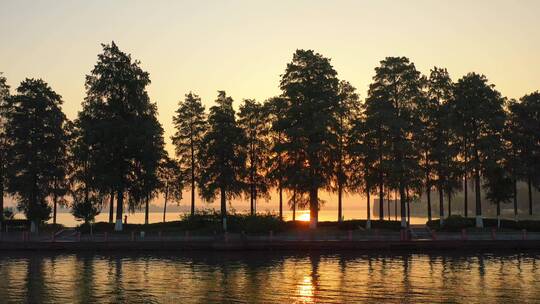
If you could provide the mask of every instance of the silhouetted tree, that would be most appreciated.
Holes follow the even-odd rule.
[[[337,141],[337,136],[333,131],[338,123],[334,114],[339,104],[339,92],[337,74],[330,63],[329,59],[311,50],[297,50],[293,56],[292,62],[288,64],[280,83],[280,87],[289,105],[283,116],[279,118],[278,130],[283,132],[286,138],[284,142],[276,147],[277,151],[283,153],[295,161],[287,163],[287,174],[291,174],[294,178],[294,188],[303,193],[309,193],[310,201],[310,228],[316,228],[318,220],[319,203],[318,190],[329,186],[334,174],[335,164],[333,154]]]
[[[461,157],[465,162],[464,166],[466,175],[468,170],[472,170],[474,178],[476,199],[475,207],[476,211],[476,227],[483,227],[481,200],[481,176],[486,174],[489,164],[488,160],[490,151],[489,146],[500,144],[505,121],[505,114],[503,108],[504,101],[499,92],[495,90],[494,86],[489,84],[485,76],[473,73],[469,73],[458,81],[454,87],[454,97],[451,104],[449,113],[452,115],[453,128],[463,144],[461,153]]]
[[[68,176],[70,185],[70,193],[72,200],[71,212],[75,218],[83,220],[85,224],[91,223],[100,212],[104,195],[99,190],[99,186],[95,181],[96,177],[92,170],[93,168],[92,163],[94,160],[91,148],[85,141],[88,138],[83,134],[87,129],[83,128],[82,122],[79,119],[75,120],[70,128],[69,154],[69,172]]]
[[[441,224],[444,222],[444,192],[447,192],[449,199],[459,185],[459,179],[460,165],[457,161],[457,155],[459,151],[459,144],[453,131],[450,119],[449,110],[449,105],[452,101],[453,97],[453,84],[447,70],[435,67],[431,71],[427,83],[426,99],[424,104],[420,109],[423,127],[418,130],[419,136],[416,137],[422,147],[423,161],[423,168],[426,176],[424,182],[428,200],[428,219],[432,216],[429,214],[431,201],[430,198],[431,187],[435,186],[439,194],[439,212]],[[449,200],[449,216],[451,212]]]
[[[246,140],[246,174],[246,187],[245,191],[249,197],[250,201],[250,211],[251,215],[256,214],[256,204],[257,198],[261,197],[269,199],[269,184],[266,177],[270,145],[271,145],[269,136],[270,124],[267,114],[263,105],[252,99],[245,99],[240,107],[238,118],[238,123],[244,132]]]
[[[279,215],[280,219],[283,219],[283,192],[285,185],[286,172],[285,171],[285,163],[286,161],[285,154],[281,149],[285,142],[285,138],[286,134],[284,133],[280,118],[284,116],[289,105],[286,99],[282,97],[273,97],[266,101],[264,105],[265,111],[271,127],[270,126],[269,136],[271,144],[271,148],[269,152],[267,168],[268,166],[267,182],[277,188],[279,199]]]
[[[521,97],[520,102],[511,102],[509,106],[510,114],[510,139],[512,144],[515,160],[515,181],[518,179],[526,182],[528,187],[528,203],[529,215],[533,215],[532,190],[533,187],[540,189],[540,96],[540,92],[537,91]]]
[[[225,91],[219,91],[217,100],[216,101],[217,105],[211,107],[208,119],[208,124],[209,128],[203,137],[199,159],[204,159],[204,163],[201,163],[201,175],[198,183],[200,191],[203,197],[208,200],[212,200],[218,195],[220,196],[221,208],[221,214],[223,230],[227,231],[227,210],[226,201],[241,194],[242,190],[245,189],[244,178],[246,154],[244,148],[246,141],[243,131],[239,126],[236,120],[235,111],[232,106],[233,99],[226,95]]]
[[[420,155],[419,150],[413,138],[415,127],[419,124],[417,112],[418,105],[423,99],[422,93],[423,79],[413,64],[406,57],[387,57],[375,71],[374,82],[370,85],[367,102],[368,104],[366,112],[369,127],[373,126],[374,130],[381,129],[375,137],[384,148],[379,148],[382,158],[387,157],[387,167],[383,168],[385,163],[379,164],[384,175],[385,170],[389,186],[398,189],[400,197],[401,213],[401,224],[403,228],[407,225],[405,209],[406,196],[410,190],[412,194],[419,193],[422,173],[419,163]],[[381,209],[384,193],[381,188]]]
[[[146,86],[150,84],[149,74],[140,68],[140,62],[132,60],[130,55],[123,53],[114,42],[110,45],[103,45],[103,53],[98,55],[98,61],[91,73],[86,78],[86,97],[83,103],[83,109],[79,114],[79,120],[84,131],[83,135],[92,152],[94,160],[90,162],[92,175],[96,177],[95,181],[101,191],[109,193],[113,191],[116,195],[117,205],[115,230],[122,230],[122,222],[124,199],[126,193],[130,209],[137,208],[155,192],[157,185],[157,171],[158,163],[163,154],[163,130],[157,119],[156,105],[151,102],[146,91]]]
[[[362,111],[354,121],[353,126],[350,132],[347,149],[350,157],[350,171],[351,169],[350,184],[351,188],[354,188],[357,193],[366,193],[366,209],[367,213],[366,218],[366,229],[371,229],[371,204],[370,195],[372,191],[376,190],[375,187],[378,176],[373,166],[378,159],[378,155],[371,145],[375,139],[369,136],[377,135],[374,130],[368,129],[366,122],[367,119],[365,113],[366,104],[362,104]]]
[[[55,182],[65,178],[65,167],[58,162],[64,158],[66,151],[66,142],[67,138],[65,131],[66,118],[61,109],[62,100],[60,95],[53,91],[43,80],[35,79],[25,79],[17,89],[17,94],[12,96],[11,105],[12,109],[9,114],[5,128],[9,143],[7,152],[11,160],[7,162],[8,184],[8,191],[16,198],[19,209],[23,211],[32,224],[32,232],[36,231],[38,225],[50,218],[51,209],[47,203],[47,198],[55,192]]]
[[[182,191],[184,183],[185,177],[185,172],[181,169],[180,164],[176,160],[172,159],[165,155],[165,157],[161,160],[158,172],[158,175],[160,183],[159,191],[164,196],[163,222],[167,221],[166,220],[167,205],[170,200],[179,203],[182,198]]]
[[[8,139],[7,135],[5,131],[10,109],[10,88],[7,83],[7,79],[0,74],[0,211],[4,211],[4,201],[6,177],[6,169],[8,158],[7,152],[8,150]],[[3,222],[4,218],[2,213],[0,216],[0,233],[3,228]]]
[[[342,200],[343,192],[349,188],[349,179],[351,174],[350,157],[348,150],[349,139],[354,122],[359,116],[361,107],[356,89],[347,81],[340,81],[338,86],[339,102],[334,112],[336,123],[334,131],[337,138],[336,144],[333,155],[335,159],[333,163],[335,164],[333,181],[330,189],[338,193],[338,221],[343,221],[343,211]]]
[[[191,186],[191,215],[195,214],[195,194],[196,182],[200,177],[200,164],[201,160],[197,158],[200,154],[202,140],[207,128],[205,109],[199,96],[190,92],[185,97],[184,101],[181,101],[174,117],[173,122],[176,132],[172,139],[174,145],[176,150],[176,155],[179,159],[179,163],[186,176],[189,174]]]

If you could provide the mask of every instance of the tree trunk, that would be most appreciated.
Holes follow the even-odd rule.
[[[381,178],[379,185],[379,220],[384,220],[384,194],[383,190],[382,175]]]
[[[408,191],[406,191],[406,200],[407,216],[407,227],[410,227],[410,216],[411,218],[410,211],[410,199],[408,193]]]
[[[254,216],[254,206],[253,189],[253,183],[251,183],[250,186],[250,215]]]
[[[0,232],[4,231],[3,230],[4,222],[4,182],[3,173],[1,167],[0,168]]]
[[[145,225],[148,225],[149,223],[149,197],[146,197],[145,202]]]
[[[163,217],[163,221],[165,224],[166,220],[167,203],[168,199],[168,189],[166,189],[165,193],[164,202]]]
[[[55,195],[53,195],[53,225],[56,225],[57,221],[57,196]]]
[[[192,141],[191,146],[191,215],[193,216],[195,212],[195,159],[193,143]]]
[[[296,191],[293,191],[293,222],[296,221]]]
[[[109,223],[113,223],[114,217],[114,191],[111,191],[110,195],[109,210]]]
[[[447,193],[448,199],[448,216],[450,217],[452,214],[452,197],[450,192]]]
[[[338,182],[338,222],[341,222],[343,218],[342,207],[342,187],[341,182]]]
[[[221,216],[223,231],[226,232],[227,230],[227,219],[226,200],[226,192],[223,186],[220,190],[221,208]]]
[[[123,203],[124,195],[123,190],[117,192],[117,204],[116,208],[117,208],[116,212],[116,216],[115,231],[122,231],[123,229],[122,219],[123,213]]]
[[[428,186],[426,190],[427,200],[427,209],[428,221],[431,221],[432,219],[431,201],[431,186]]]
[[[465,173],[464,180],[464,216],[467,217],[468,217],[468,185],[467,176]]]
[[[439,214],[440,220],[440,226],[442,227],[444,224],[444,194],[441,186],[438,190],[439,192],[439,206],[440,210]]]
[[[497,228],[500,229],[500,217],[501,211],[500,206],[500,202],[501,201],[497,200],[496,208],[497,212]]]
[[[280,220],[283,220],[283,193],[281,183],[279,185],[279,216]]]
[[[533,215],[533,211],[532,196],[532,180],[530,176],[528,178],[528,192],[529,210],[529,215]]]
[[[317,228],[318,220],[318,188],[313,186],[310,192],[310,229],[315,229]]]
[[[371,216],[370,199],[370,191],[368,190],[366,191],[367,199],[367,214],[366,229],[371,229]],[[369,189],[369,187],[366,188]]]
[[[389,214],[387,214],[389,222],[391,219],[391,205],[390,192],[392,191],[388,191],[387,196],[387,212]]]
[[[397,200],[398,194],[396,190],[394,193],[394,201],[395,221],[397,221],[398,217],[398,210],[397,206],[398,206]]]
[[[514,195],[513,195],[514,213],[514,217],[517,222],[518,216],[518,209],[517,192],[517,180],[518,179],[514,178],[513,183],[513,189]]]
[[[403,185],[400,184],[399,189],[400,198],[401,216],[401,228],[405,228],[407,227],[406,214],[406,201],[405,190],[403,186]]]
[[[476,227],[479,228],[483,228],[482,210],[481,203],[481,192],[480,177],[480,173],[478,168],[476,168],[475,171],[475,185],[476,205],[476,210],[475,214],[476,216]]]

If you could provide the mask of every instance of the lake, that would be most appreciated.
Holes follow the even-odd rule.
[[[205,253],[197,252],[189,254],[169,253],[141,255],[133,254],[55,254],[23,252],[0,254],[0,303],[204,303],[227,302],[260,303],[479,303],[540,302],[540,253],[474,253],[458,255],[448,254],[366,254],[349,252],[340,254],[310,253],[295,254],[280,252]]]

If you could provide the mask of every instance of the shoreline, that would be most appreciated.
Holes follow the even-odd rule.
[[[351,241],[345,240],[257,240],[244,241],[232,240],[228,241],[220,240],[163,241],[155,240],[135,241],[82,241],[78,242],[66,241],[29,241],[25,242],[19,241],[0,241],[0,253],[14,251],[52,251],[61,252],[138,251],[142,252],[155,251],[301,251],[363,251],[404,251],[408,252],[445,251],[467,251],[508,250],[515,251],[540,250],[540,240],[410,240],[406,241],[392,240],[355,240]]]

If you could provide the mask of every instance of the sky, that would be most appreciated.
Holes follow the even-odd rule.
[[[173,134],[172,117],[179,101],[189,91],[199,94],[207,108],[213,104],[219,90],[224,90],[234,98],[236,108],[244,98],[254,98],[261,101],[280,93],[278,86],[280,77],[296,49],[312,49],[331,59],[340,79],[348,80],[364,99],[375,68],[386,56],[406,56],[426,75],[433,66],[446,67],[455,80],[472,71],[484,74],[505,97],[516,98],[540,89],[540,1],[462,1],[458,0],[446,1],[338,1],[297,0],[251,1],[229,0],[215,1],[132,1],[122,0],[108,1],[58,0],[52,1],[0,0],[0,69],[13,89],[26,77],[44,79],[64,100],[63,108],[69,118],[75,118],[85,94],[84,79],[96,62],[102,43],[116,42],[121,49],[141,61],[142,68],[149,72],[152,83],[147,89],[152,100],[157,103],[160,120],[164,127],[168,150],[173,152],[169,137]]]

